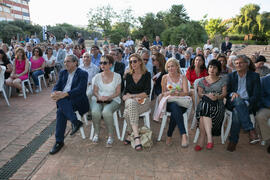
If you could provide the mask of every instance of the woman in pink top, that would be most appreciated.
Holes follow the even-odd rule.
[[[28,77],[29,66],[29,62],[27,59],[24,49],[20,47],[18,47],[15,52],[15,58],[13,66],[13,70],[10,76],[6,81],[6,85],[14,87],[20,90],[22,89],[21,83],[22,81],[27,79]]]
[[[44,58],[42,57],[43,53],[40,47],[34,47],[32,51],[33,56],[30,58],[31,64],[31,72],[32,78],[34,81],[36,88],[35,92],[38,93],[39,91],[39,87],[38,76],[44,74],[45,62]]]

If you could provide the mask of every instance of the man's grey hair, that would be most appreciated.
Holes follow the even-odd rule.
[[[140,54],[142,56],[144,54],[146,54],[150,55],[150,54],[149,50],[145,49],[143,49]]]
[[[77,56],[73,54],[69,54],[71,55],[67,55],[66,58],[69,58],[67,57],[71,58],[72,62],[76,62],[77,63],[77,67],[78,66],[79,61]]]
[[[250,64],[250,60],[248,56],[244,55],[237,55],[235,59],[232,59],[233,64],[235,65],[235,61],[239,59],[243,59],[246,63],[248,63],[249,66]]]

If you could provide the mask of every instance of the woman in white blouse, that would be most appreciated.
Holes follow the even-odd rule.
[[[54,69],[56,58],[57,57],[53,56],[53,49],[50,47],[49,46],[46,50],[45,55],[43,57],[45,60],[45,70],[44,68],[45,74],[45,78],[48,79],[48,77],[51,82],[52,80],[52,76],[51,78],[50,72],[54,70]]]
[[[93,84],[94,89],[93,90],[93,95],[91,103],[92,121],[93,119],[94,129],[95,131],[93,141],[95,143],[97,143],[99,139],[100,124],[101,116],[102,116],[104,120],[107,127],[108,133],[108,139],[105,147],[112,147],[113,141],[113,112],[117,110],[120,106],[121,101],[120,97],[121,87],[121,78],[120,74],[111,71],[110,69],[114,61],[112,56],[108,55],[105,55],[101,57],[100,63],[100,67],[103,72],[99,73],[94,77]]]

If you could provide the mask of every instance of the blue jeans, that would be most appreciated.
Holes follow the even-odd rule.
[[[177,124],[180,133],[181,135],[186,134],[186,130],[184,125],[184,121],[183,114],[186,110],[186,108],[180,107],[177,103],[173,102],[169,102],[171,103],[167,103],[167,111],[170,112],[171,112],[171,116],[169,124],[169,126],[167,134],[168,137],[172,137],[173,132]]]
[[[41,70],[37,70],[37,71],[32,72],[32,78],[36,86],[39,86],[38,77],[38,76],[43,74],[45,73]]]
[[[232,103],[233,107],[232,116],[232,125],[231,127],[229,140],[234,143],[237,144],[239,139],[239,134],[241,126],[245,131],[249,131],[253,129],[255,129],[254,128],[249,115],[249,109],[244,100],[240,98],[235,98]]]

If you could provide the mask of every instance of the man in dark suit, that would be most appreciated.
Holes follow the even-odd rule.
[[[231,50],[232,46],[232,44],[233,43],[229,42],[229,37],[226,36],[225,38],[225,42],[222,42],[221,49],[222,53],[227,53],[228,50]]]
[[[232,111],[232,124],[230,134],[229,143],[227,149],[229,151],[235,151],[239,138],[240,127],[242,126],[244,130],[249,132],[250,142],[251,144],[255,144],[259,141],[253,125],[250,118],[249,114],[251,113],[255,114],[257,110],[257,104],[259,100],[260,96],[261,89],[260,78],[258,74],[254,72],[248,70],[249,64],[250,63],[249,58],[245,55],[238,55],[236,59],[233,61],[236,71],[228,75],[227,96],[227,101],[226,105],[228,109]]]
[[[56,101],[57,107],[56,128],[55,139],[56,137],[56,142],[52,149],[51,148],[50,154],[54,154],[58,152],[62,148],[64,144],[64,135],[66,127],[67,120],[70,120],[72,124],[72,130],[70,134],[71,135],[75,134],[79,129],[83,123],[77,119],[76,114],[73,112],[78,111],[80,116],[89,111],[89,104],[88,99],[86,95],[88,76],[87,72],[84,71],[79,68],[77,68],[78,64],[78,58],[74,55],[67,55],[64,61],[64,66],[65,64],[66,69],[61,71],[59,75],[59,79],[53,89],[51,94],[51,98]]]
[[[191,53],[188,51],[186,51],[184,55],[186,56],[180,60],[180,67],[183,68],[189,68],[191,66],[193,58],[192,60],[191,56]]]

